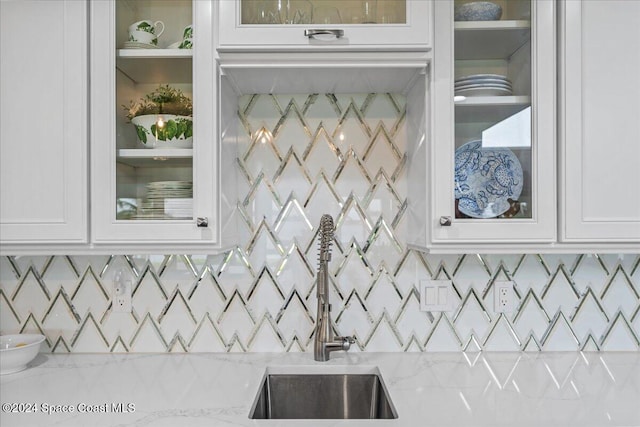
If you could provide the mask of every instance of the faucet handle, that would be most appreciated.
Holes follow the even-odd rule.
[[[344,336],[346,337],[341,337],[342,343],[342,348],[344,351],[348,351],[353,343],[354,345],[356,341],[356,340],[354,336]]]

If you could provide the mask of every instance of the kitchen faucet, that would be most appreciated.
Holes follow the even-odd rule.
[[[320,237],[319,256],[319,264],[317,276],[317,307],[316,324],[314,348],[314,359],[317,361],[328,361],[330,356],[330,352],[340,350],[349,350],[351,344],[355,343],[355,338],[350,336],[344,337],[336,337],[333,332],[330,313],[331,307],[329,300],[329,277],[328,264],[331,259],[330,246],[333,238],[334,230],[333,218],[329,214],[324,214],[321,218],[319,230]]]

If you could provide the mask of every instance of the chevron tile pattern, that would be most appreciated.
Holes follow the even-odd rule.
[[[311,351],[316,306],[315,279],[318,223],[323,212],[333,215],[336,225],[330,285],[336,333],[357,336],[356,351],[548,351],[569,350],[640,351],[640,255],[634,254],[493,255],[432,255],[406,248],[406,136],[404,96],[393,94],[252,95],[241,97],[238,115],[241,132],[237,167],[241,191],[238,197],[243,239],[238,247],[221,255],[173,255],[0,257],[0,333],[32,332],[45,334],[51,352],[106,352]],[[453,312],[435,313],[419,311],[419,279],[451,279],[458,302]],[[113,313],[111,305],[111,283],[118,272],[133,282],[132,314]],[[514,280],[517,311],[507,314],[493,312],[494,281]]]

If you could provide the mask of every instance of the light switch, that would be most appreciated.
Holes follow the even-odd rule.
[[[438,286],[438,305],[446,305],[448,301],[449,291],[449,287],[447,286]]]
[[[436,288],[434,287],[426,287],[425,291],[426,293],[426,304],[429,305],[435,305],[438,303],[437,296]]]
[[[452,292],[452,284],[451,280],[420,280],[420,311],[437,312],[451,312],[454,308],[454,300]]]

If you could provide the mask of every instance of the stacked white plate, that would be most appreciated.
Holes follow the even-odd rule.
[[[455,80],[455,95],[468,96],[507,96],[513,94],[512,84],[505,76],[494,74],[476,74],[459,78]]]
[[[193,217],[193,185],[191,181],[158,181],[156,182],[151,182],[146,185],[147,192],[146,197],[141,204],[136,219],[189,219]]]
[[[125,49],[158,49],[160,48],[156,45],[145,43],[138,42],[126,41],[123,45]]]

